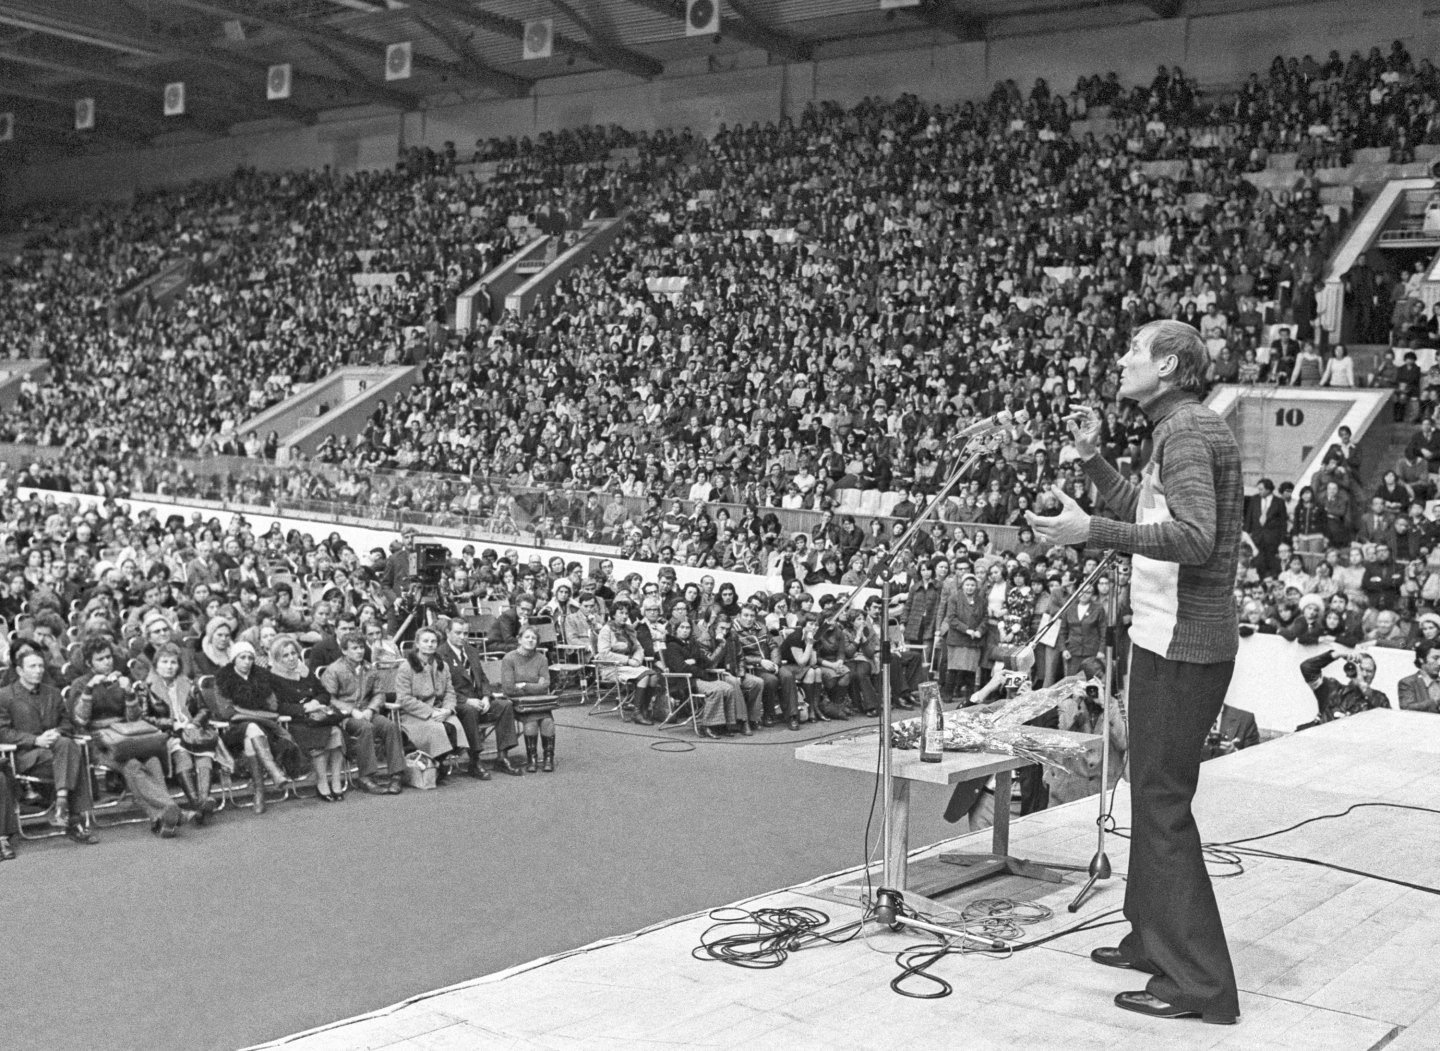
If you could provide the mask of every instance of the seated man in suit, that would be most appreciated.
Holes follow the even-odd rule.
[[[480,729],[481,724],[494,725],[497,751],[495,769],[514,776],[523,775],[521,764],[511,761],[508,752],[518,744],[512,701],[499,692],[498,685],[487,681],[480,656],[474,646],[468,642],[466,623],[462,618],[437,618],[436,626],[443,636],[438,654],[449,670],[457,701],[457,714],[472,745],[471,775],[486,781],[490,776],[480,763],[478,752],[483,735]]]
[[[1397,686],[1398,703],[1401,709],[1434,713],[1440,712],[1440,643],[1424,639],[1414,647],[1417,672],[1400,680]]]
[[[536,603],[534,598],[526,593],[516,598],[512,607],[501,612],[487,630],[487,649],[491,651],[507,652],[516,648],[519,632],[534,616]]]
[[[34,645],[21,639],[12,646],[11,666],[17,669],[17,681],[0,690],[0,743],[17,745],[15,764],[18,772],[54,781],[56,802],[49,823],[64,830],[67,837],[80,844],[96,844],[99,838],[85,826],[86,818],[91,808],[90,779],[80,744],[71,737],[76,728],[69,708],[59,690],[45,681],[47,669],[44,657]]]

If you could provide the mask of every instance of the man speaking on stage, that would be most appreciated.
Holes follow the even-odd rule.
[[[1053,490],[1062,505],[1057,517],[1026,515],[1037,536],[1049,544],[1085,544],[1133,554],[1130,688],[1129,692],[1132,837],[1124,910],[1133,930],[1115,947],[1097,948],[1091,956],[1098,963],[1152,974],[1145,990],[1117,994],[1116,1006],[1158,1018],[1198,1017],[1213,1023],[1234,1024],[1239,1014],[1236,980],[1191,806],[1207,733],[1221,708],[1234,670],[1238,632],[1232,589],[1243,521],[1243,487],[1239,447],[1224,420],[1199,402],[1210,358],[1197,330],[1182,323],[1162,319],[1139,328],[1121,362],[1120,396],[1135,400],[1153,425],[1153,450],[1139,486],[1125,481],[1099,454],[1100,420],[1094,412],[1071,427],[1085,473],[1099,493],[1097,507],[1109,509],[1116,519],[1088,515],[1057,486]]]

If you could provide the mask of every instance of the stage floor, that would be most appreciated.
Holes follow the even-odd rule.
[[[800,951],[774,970],[746,970],[694,959],[690,953],[712,920],[699,915],[476,979],[399,1006],[281,1041],[293,1051],[632,1048],[898,1049],[920,1047],[1102,1049],[1305,1049],[1309,1051],[1432,1051],[1440,1039],[1440,896],[1355,874],[1286,860],[1246,857],[1243,874],[1214,881],[1241,988],[1242,1019],[1233,1027],[1145,1019],[1112,1006],[1114,993],[1143,986],[1134,973],[1099,967],[1086,959],[1091,948],[1115,942],[1123,925],[1084,931],[1003,959],[980,955],[948,955],[931,969],[955,988],[943,1000],[906,999],[888,987],[899,970],[892,955],[924,938],[867,925],[864,938]],[[1440,808],[1440,717],[1418,713],[1378,710],[1207,763],[1196,808],[1202,835],[1211,842],[1249,837],[1371,800]],[[1440,886],[1440,814],[1367,807],[1254,845],[1419,884]],[[1073,915],[1066,910],[1082,877],[1070,873],[1064,886],[1007,877],[964,889],[943,899],[951,908],[979,898],[1008,897],[1042,902],[1055,917],[1026,931],[1034,938],[1100,918],[1121,905],[1128,841],[1115,835],[1107,845],[1116,873]],[[1011,852],[1027,859],[1086,864],[1095,848],[1094,799],[1014,821]],[[826,888],[855,881],[853,871],[748,900],[746,908],[793,906],[823,909],[837,926],[859,918],[859,909],[824,899]],[[988,832],[949,841],[943,849],[988,850]],[[1128,826],[1128,796],[1123,781],[1114,806],[1116,823]],[[911,854],[920,858],[942,852],[938,844]]]

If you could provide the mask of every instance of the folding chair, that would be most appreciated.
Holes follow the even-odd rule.
[[[549,668],[552,678],[552,691],[558,694],[571,691],[561,686],[557,680],[561,677],[571,678],[575,683],[573,691],[578,692],[579,698],[576,703],[582,706],[588,702],[588,685],[586,679],[587,665],[583,662],[563,661],[559,660],[559,647],[556,626],[553,621],[541,621],[530,623],[536,632],[539,646],[552,656]]]
[[[598,663],[592,658],[589,664],[595,674],[596,684],[596,698],[588,714],[592,716],[614,714],[621,712],[627,704],[632,702],[635,690],[635,681],[616,678],[608,681],[605,676],[606,670],[615,666]]]
[[[683,687],[683,698],[672,708],[668,717],[658,725],[661,730],[681,725],[688,719],[694,732],[699,735],[698,713],[703,700],[694,689],[694,676],[690,673],[665,671],[664,676],[667,692],[672,699],[676,698],[675,683]]]
[[[4,765],[5,771],[1,776],[8,776],[16,791],[12,795],[20,838],[29,841],[37,841],[65,835],[65,830],[48,825],[48,816],[53,805],[54,795],[53,782],[36,776],[19,773],[16,758],[19,746],[12,744],[0,744],[0,765]],[[51,791],[51,805],[26,813],[21,804],[43,798],[38,790],[47,786]],[[86,770],[90,769],[89,743],[91,739],[88,735],[76,735],[74,738],[82,748],[82,762]],[[88,827],[92,822],[92,813],[87,810],[81,817],[81,826]],[[27,832],[27,825],[40,824],[44,830],[37,833]]]

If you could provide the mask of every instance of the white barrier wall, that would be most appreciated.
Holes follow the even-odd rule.
[[[120,501],[133,515],[144,510],[152,510],[161,520],[178,513],[188,521],[195,513],[206,521],[215,518],[226,527],[240,513],[256,535],[266,532],[277,522],[285,530],[296,529],[322,539],[335,532],[360,554],[378,547],[386,548],[399,535],[392,529],[380,529],[300,517],[268,515],[251,511],[238,512],[192,503],[169,502],[147,498],[135,498]],[[659,568],[657,563],[634,561],[557,546],[541,547],[519,543],[467,538],[420,531],[426,541],[444,544],[457,558],[465,544],[473,544],[479,552],[488,547],[501,552],[514,551],[523,562],[538,553],[543,562],[556,555],[582,563],[588,569],[603,557],[614,562],[617,578],[635,571],[650,580]],[[779,593],[784,587],[783,578],[675,565],[676,577],[682,585],[710,575],[717,584],[732,582],[742,598],[760,590]],[[813,585],[806,590],[818,596],[828,594],[848,595],[851,588],[832,585]],[[23,499],[38,493],[42,498],[64,495],[44,490],[22,488],[17,491]],[[81,496],[82,504],[95,499]]]
[[[1306,646],[1271,635],[1256,635],[1240,639],[1235,672],[1226,701],[1230,706],[1252,712],[1260,729],[1276,732],[1289,732],[1317,717],[1317,704],[1313,694],[1302,678],[1299,669],[1302,662],[1328,648],[1320,645]],[[1397,687],[1399,680],[1415,671],[1412,651],[1364,646],[1376,661],[1377,671],[1373,686],[1388,696],[1392,708],[1398,706]],[[1328,676],[1343,682],[1343,661],[1336,660],[1326,671]]]

